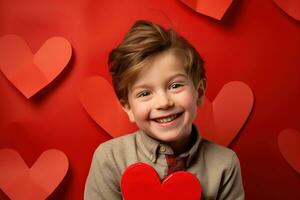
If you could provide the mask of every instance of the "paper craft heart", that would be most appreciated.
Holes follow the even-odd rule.
[[[207,98],[203,106],[199,107],[197,117],[194,123],[199,127],[203,136],[217,143],[227,146],[234,138],[245,123],[252,109],[254,99],[252,91],[245,83],[236,81],[225,84],[213,102],[211,103]],[[138,130],[134,124],[130,123],[126,114],[122,109],[120,103],[115,95],[112,86],[104,78],[95,76],[87,79],[82,83],[79,93],[79,97],[83,106],[92,118],[108,133],[112,136],[115,137],[129,133]]]
[[[282,131],[281,131],[278,136],[278,143],[279,149],[282,155],[292,168],[295,169],[300,175],[300,132],[297,131],[293,129],[286,129]]]
[[[298,0],[274,0],[274,1],[276,4],[278,6],[286,13],[293,18],[299,21],[300,21],[300,1]]]
[[[16,200],[27,200],[31,199],[38,200],[43,200],[47,198],[55,189],[60,183],[63,179],[67,172],[68,168],[68,160],[65,154],[58,150],[48,150],[42,153],[41,155],[31,168],[29,168],[19,154],[19,153],[14,150],[10,149],[0,149],[0,187],[5,194],[11,199]]]
[[[135,124],[129,122],[127,114],[123,110],[118,100],[110,83],[103,78],[98,76],[94,76],[87,79],[82,82],[79,92],[79,97],[82,104],[85,109],[96,123],[100,125],[103,129],[113,137],[117,137],[137,130]]]
[[[192,9],[199,13],[209,16],[218,20],[221,20],[225,13],[229,8],[231,5],[233,1],[234,0],[179,0],[188,6]]]
[[[9,81],[27,98],[29,98],[45,87],[57,77],[67,65],[71,57],[72,51],[70,43],[65,39],[61,37],[53,37],[47,40],[39,50],[34,55],[23,39],[16,35],[6,35],[0,38],[0,69]]]
[[[201,197],[201,193],[202,189],[200,184],[198,180],[195,176],[188,172],[181,171],[173,173],[163,180],[162,184],[159,176],[156,172],[152,167],[144,163],[137,163],[132,165],[127,168],[122,176],[121,181],[121,189],[124,200],[167,200],[199,200]]]
[[[203,106],[198,108],[198,113],[194,123],[198,126],[202,135],[206,138],[219,144],[226,146],[228,146],[235,137],[246,122],[251,112],[253,105],[254,101],[254,97],[252,92],[248,85],[242,82],[237,81],[233,81],[228,83],[224,85],[218,94],[215,98],[213,102],[206,98]]]

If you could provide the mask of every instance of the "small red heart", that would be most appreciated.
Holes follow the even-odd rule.
[[[221,20],[225,13],[229,8],[231,5],[233,1],[234,0],[179,0],[188,6],[192,9],[199,13],[209,16],[216,19]]]
[[[48,150],[42,153],[41,155],[31,168],[28,167],[22,158],[19,153],[14,150],[10,149],[0,149],[0,187],[6,194],[9,198],[16,200],[29,200],[27,199],[43,200],[47,198],[57,187],[63,179],[67,172],[68,168],[68,160],[65,154],[58,150]]]
[[[159,175],[156,172],[152,167],[144,163],[137,163],[132,165],[127,168],[122,176],[121,181],[121,189],[124,200],[164,200],[199,200],[201,197],[201,193],[202,189],[199,180],[193,175],[189,172],[180,171],[172,174],[165,178],[161,184]]]
[[[249,86],[242,82],[237,81],[233,81],[224,85],[216,97],[213,102],[212,102],[206,98],[202,107],[199,107],[197,117],[195,123],[198,127],[204,137],[221,145],[228,146],[235,137],[246,122],[251,112],[253,106],[254,98],[253,94]]]
[[[90,77],[83,81],[80,87],[79,92],[79,98],[83,106],[88,113],[91,117],[99,125],[108,133],[113,137],[117,137],[137,130],[136,125],[129,122],[127,114],[123,110],[117,98],[111,85],[107,80],[102,77],[98,76],[93,76],[95,77]]]
[[[298,0],[274,0],[274,1],[278,7],[279,7],[286,13],[293,18],[299,21],[300,21],[300,1]]]
[[[10,82],[27,98],[29,98],[53,81],[62,71],[68,63],[71,57],[72,51],[70,43],[65,39],[61,37],[53,37],[47,40],[39,50],[34,55],[23,39],[16,35],[6,35],[0,38],[0,69]]]
[[[285,159],[293,169],[295,169],[300,175],[300,132],[297,131],[293,129],[286,129],[282,131],[281,131],[278,136],[278,143],[279,149],[281,153]]]

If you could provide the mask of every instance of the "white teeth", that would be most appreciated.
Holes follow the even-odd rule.
[[[173,115],[168,117],[156,119],[156,121],[160,122],[161,123],[166,123],[174,120],[177,116],[177,114]]]

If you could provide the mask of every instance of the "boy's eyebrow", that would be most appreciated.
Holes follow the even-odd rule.
[[[173,79],[178,77],[182,77],[187,78],[187,75],[184,73],[179,73],[172,75],[169,79],[169,81]]]
[[[182,77],[187,78],[187,75],[183,73],[178,73],[176,74],[175,74],[169,77],[167,82],[168,82],[173,79],[178,77]],[[147,88],[150,86],[147,84],[143,83],[138,85],[133,86],[131,90],[133,91],[140,88]]]
[[[146,84],[140,84],[142,85],[138,85],[131,88],[131,91],[133,91],[144,88],[148,88],[149,86]]]

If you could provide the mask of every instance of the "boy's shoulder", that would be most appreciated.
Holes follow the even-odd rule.
[[[129,150],[127,149],[134,147],[136,142],[136,136],[138,132],[137,130],[136,132],[128,134],[111,139],[100,144],[97,148],[95,152],[95,154],[103,153],[106,152],[106,153],[111,152],[113,153],[114,152],[124,151],[125,149]]]
[[[235,152],[229,148],[215,143],[206,139],[202,139],[202,141],[200,147],[201,150],[199,151],[201,152],[200,156],[205,158],[206,162],[209,162],[214,164],[218,164],[218,163],[225,166],[229,166],[233,165],[239,161]]]
[[[203,138],[202,141],[201,145],[207,153],[217,154],[223,156],[231,156],[235,154],[235,152],[227,147],[223,146],[208,140]]]

